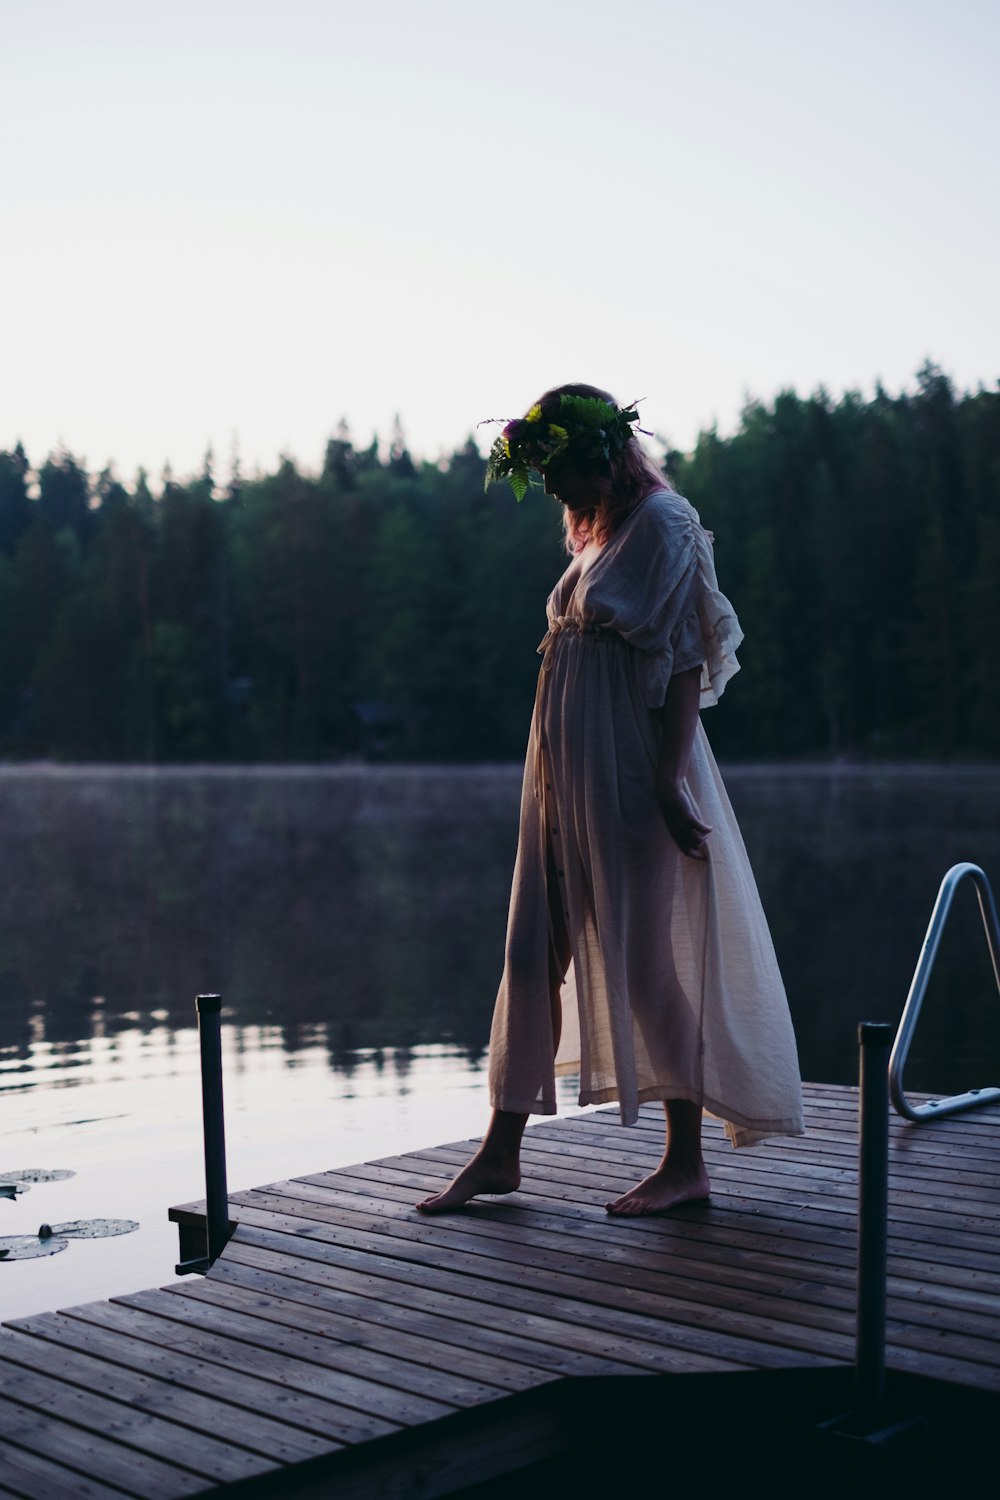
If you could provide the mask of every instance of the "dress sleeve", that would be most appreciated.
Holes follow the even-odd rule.
[[[701,708],[717,704],[729,679],[740,669],[735,652],[744,636],[731,604],[718,589],[711,540],[692,507],[678,495],[653,496],[634,517],[635,529],[623,551],[620,581],[623,592],[613,627],[641,653],[639,667],[644,700],[651,709],[661,707],[671,675],[701,666]]]

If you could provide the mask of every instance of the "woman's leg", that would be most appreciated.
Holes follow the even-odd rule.
[[[416,1208],[427,1213],[444,1212],[460,1207],[478,1194],[504,1194],[516,1191],[521,1181],[519,1150],[528,1115],[494,1109],[487,1132],[478,1151],[446,1189],[419,1202]],[[550,850],[547,888],[550,908],[549,995],[554,1052],[558,1047],[562,1022],[561,987],[568,968],[571,954],[569,938],[561,905],[554,861]]]
[[[710,1184],[701,1149],[701,1106],[686,1100],[663,1101],[666,1119],[666,1143],[663,1158],[655,1170],[621,1197],[606,1204],[608,1213],[625,1216],[636,1216],[660,1213],[686,1202],[704,1200],[710,1195]]]

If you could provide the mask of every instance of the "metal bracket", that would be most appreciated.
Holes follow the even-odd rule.
[[[175,1273],[178,1277],[192,1274],[206,1275],[211,1268],[212,1264],[207,1255],[200,1257],[180,1262],[175,1265]]]
[[[889,1063],[889,1087],[891,1102],[900,1115],[915,1122],[955,1113],[988,1103],[1000,1103],[1000,1087],[976,1088],[962,1094],[916,1106],[908,1101],[903,1086],[903,1071],[944,928],[956,890],[963,879],[970,878],[975,886],[997,987],[1000,993],[1000,923],[991,887],[983,870],[974,864],[964,862],[951,867],[942,880],[898,1028]]]

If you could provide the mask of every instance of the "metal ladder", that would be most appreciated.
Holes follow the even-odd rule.
[[[891,1102],[898,1113],[909,1120],[917,1122],[1000,1101],[1000,1087],[973,1088],[965,1093],[920,1105],[910,1104],[903,1087],[903,1072],[945,924],[958,886],[966,878],[972,879],[975,886],[997,987],[1000,992],[1000,923],[990,883],[982,869],[972,863],[962,862],[949,869],[941,883],[897,1031],[889,1062],[889,1090]]]

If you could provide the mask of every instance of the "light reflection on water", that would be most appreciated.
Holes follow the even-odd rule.
[[[102,1216],[140,1219],[141,1231],[119,1239],[77,1243],[51,1259],[0,1265],[0,1317],[81,1301],[172,1280],[177,1241],[165,1208],[201,1195],[200,1097],[193,997],[199,990],[223,993],[230,1184],[237,1188],[478,1134],[486,1115],[484,1052],[501,959],[520,781],[517,767],[116,769],[0,767],[0,844],[8,877],[0,886],[0,1168],[69,1167],[79,1175],[0,1204],[1,1233],[34,1232],[40,1222]],[[858,1019],[897,1020],[940,876],[958,859],[979,862],[1000,888],[1000,769],[867,767],[729,767],[726,779],[755,870],[788,990],[806,1077],[852,1082]],[[958,898],[911,1058],[909,1086],[944,1091],[1000,1082],[1000,1013],[971,890]],[[560,1104],[574,1106],[567,1080]]]

